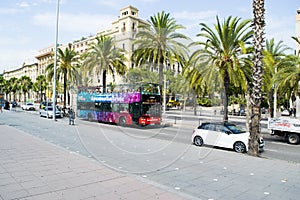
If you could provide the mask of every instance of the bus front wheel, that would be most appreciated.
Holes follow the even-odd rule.
[[[121,126],[126,126],[126,118],[124,117],[120,117],[119,119],[119,123],[117,123]]]

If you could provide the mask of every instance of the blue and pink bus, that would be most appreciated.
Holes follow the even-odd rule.
[[[101,93],[98,87],[78,87],[77,108],[77,113],[78,117],[91,121],[106,122],[118,124],[122,126],[135,124],[140,125],[153,125],[161,123],[161,90],[159,84],[149,83],[144,83],[134,87],[127,87],[114,92]]]

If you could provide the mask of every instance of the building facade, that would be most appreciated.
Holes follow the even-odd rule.
[[[115,43],[118,48],[122,48],[126,53],[127,62],[125,63],[128,69],[133,67],[133,64],[131,60],[131,56],[134,49],[134,45],[133,43],[135,36],[138,31],[138,26],[142,24],[144,25],[148,25],[148,22],[138,18],[138,9],[132,6],[128,6],[121,9],[117,20],[113,21],[110,29],[97,32],[94,36],[90,36],[86,38],[82,38],[71,43],[65,44],[60,44],[58,48],[60,48],[63,50],[68,47],[76,52],[80,55],[88,51],[90,44],[96,41],[96,36],[108,36],[113,38]],[[29,76],[34,83],[37,76],[42,75],[47,75],[46,68],[48,65],[52,63],[54,59],[55,47],[54,45],[48,47],[41,49],[35,57],[37,61],[36,63],[22,66],[22,67],[12,70],[8,71],[4,71],[3,76],[7,80],[13,77],[19,78],[24,75]],[[90,72],[89,81],[89,85],[100,85],[102,76],[96,73]],[[113,78],[112,74],[107,74],[107,83],[113,82]],[[115,79],[116,83],[122,82],[122,77],[115,75]],[[50,98],[51,93],[48,92],[48,98]]]

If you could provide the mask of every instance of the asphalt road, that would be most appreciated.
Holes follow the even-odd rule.
[[[187,199],[279,199],[295,199],[298,194],[298,179],[300,160],[299,145],[292,146],[272,138],[267,138],[265,152],[261,155],[271,159],[256,158],[243,154],[236,153],[231,150],[208,147],[197,147],[191,144],[192,129],[197,125],[198,120],[186,121],[178,118],[175,125],[155,127],[150,126],[145,128],[133,127],[121,127],[113,125],[75,119],[75,125],[68,125],[68,118],[53,120],[39,117],[38,112],[22,111],[13,112],[6,111],[0,114],[0,125],[7,125],[12,126],[28,134],[38,137],[50,144],[66,149],[70,154],[77,153],[85,156],[112,169],[150,182],[168,190],[172,189],[188,195]],[[167,119],[167,124],[175,119]]]
[[[181,151],[185,151],[191,143],[192,130],[198,125],[200,120],[207,120],[207,115],[203,114],[197,117],[189,115],[182,115],[177,112],[167,112],[167,122],[173,126],[154,127],[150,126],[145,128],[133,127],[123,127],[107,124],[102,124],[95,122],[91,122],[80,120],[80,126],[68,126],[68,118],[62,118],[53,123],[53,120],[39,117],[38,111],[23,111],[18,108],[16,112],[11,112],[5,111],[1,119],[0,124],[5,124],[13,126],[26,132],[58,145],[76,152],[79,152],[87,156],[93,157],[93,152],[89,150],[90,146],[98,146],[94,142],[103,137],[106,138],[106,143],[110,144],[110,146],[103,144],[107,150],[112,146],[118,150],[123,150],[122,146],[126,146],[124,141],[130,141],[134,149],[141,147],[145,148],[150,141],[167,141],[166,146],[171,148],[177,145],[182,147]],[[266,128],[266,124],[262,123],[262,134],[265,140],[265,151],[260,155],[267,158],[274,158],[291,162],[300,163],[300,145],[291,145],[286,143],[282,138],[275,136],[271,136]],[[230,121],[235,123],[241,126],[245,126],[245,117],[238,117],[236,118],[230,118]],[[144,153],[148,153],[153,151],[153,147],[147,147]],[[130,152],[134,150],[125,149],[124,151]],[[162,149],[162,147],[155,147],[158,149]],[[96,132],[98,137],[93,133]],[[8,117],[3,118],[4,115]],[[177,116],[175,121],[175,116]]]

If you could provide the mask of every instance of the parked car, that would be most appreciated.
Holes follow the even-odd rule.
[[[291,114],[289,110],[285,109],[281,112],[281,116],[290,116]]]
[[[192,137],[192,141],[194,145],[198,146],[202,146],[204,144],[220,147],[233,149],[235,151],[239,153],[243,153],[248,151],[248,142],[250,133],[243,130],[239,127],[231,123],[211,122],[206,123],[202,123],[198,128],[194,129]],[[263,151],[264,145],[264,139],[260,137],[259,144],[260,151]]]
[[[33,110],[34,112],[35,108],[35,107],[33,103],[26,103],[20,107],[22,107],[22,110]]]
[[[40,109],[44,109],[43,108],[48,106],[51,107],[52,106],[52,102],[48,102],[44,101],[46,102],[41,102],[40,105]]]
[[[40,117],[54,118],[53,117],[53,108],[52,106],[49,106],[45,107],[39,111]],[[61,117],[61,113],[59,109],[57,107],[55,110],[55,116],[56,118],[60,118]]]

